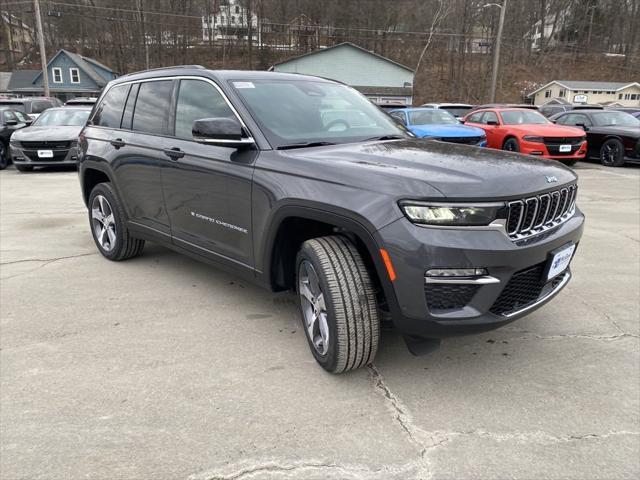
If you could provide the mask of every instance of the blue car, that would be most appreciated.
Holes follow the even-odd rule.
[[[406,109],[398,109],[390,111],[389,114],[396,120],[404,125],[413,133],[420,138],[431,138],[448,142],[459,143],[484,147],[487,145],[486,135],[483,129],[476,127],[462,125],[452,114],[447,111],[442,109],[422,108],[408,108]]]

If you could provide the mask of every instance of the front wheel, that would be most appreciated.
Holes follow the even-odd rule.
[[[132,237],[126,225],[124,210],[110,183],[100,183],[94,187],[89,198],[89,219],[93,238],[101,254],[109,260],[118,261],[125,260],[137,256],[143,251],[145,241]]]
[[[521,151],[520,150],[518,141],[514,138],[509,138],[504,142],[503,147],[502,149],[506,151],[517,152]]]
[[[8,152],[5,146],[1,141],[0,143],[0,170],[2,170],[6,168],[9,164]]]
[[[600,150],[600,160],[602,164],[606,166],[619,167],[625,164],[624,155],[624,145],[618,139],[610,139],[604,142]]]
[[[304,329],[312,353],[318,363],[326,370],[332,373],[340,373],[359,368],[373,362],[377,351],[379,336],[379,319],[374,286],[368,271],[354,244],[343,236],[331,236],[308,240],[302,246],[297,257],[297,288]]]

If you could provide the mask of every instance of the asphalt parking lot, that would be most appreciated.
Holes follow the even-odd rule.
[[[292,295],[271,294],[210,267],[149,243],[142,258],[112,264],[99,255],[91,238],[75,171],[17,173],[13,168],[0,172],[0,478],[5,479],[239,479],[272,478],[311,479],[445,479],[490,478],[619,479],[640,477],[640,168],[631,166],[614,170],[588,162],[577,167],[580,178],[579,206],[585,211],[588,223],[573,265],[574,279],[556,300],[528,317],[491,333],[445,341],[437,352],[421,357],[411,357],[399,335],[385,331],[374,367],[333,377],[316,365],[308,349]]]

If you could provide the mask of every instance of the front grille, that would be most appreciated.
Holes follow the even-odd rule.
[[[584,140],[582,137],[544,137],[543,139],[548,151],[550,155],[555,156],[559,156],[572,155],[576,153],[579,149]],[[560,152],[560,145],[571,145],[571,151],[567,152]]]
[[[489,312],[499,315],[507,314],[525,307],[535,302],[539,297],[544,286],[542,279],[545,264],[542,263],[515,273],[511,278],[496,301],[491,308]]]
[[[577,192],[577,185],[571,185],[559,190],[519,200],[508,202],[508,209],[507,232],[510,238],[518,240],[546,231],[562,223],[571,217],[575,210],[575,204]]]
[[[482,137],[478,136],[474,136],[476,137],[446,137],[441,139],[446,142],[464,144],[473,145],[477,145],[482,139]]]
[[[425,292],[427,304],[430,310],[443,310],[460,309],[466,306],[471,300],[481,285],[465,284],[425,284]]]
[[[31,160],[35,162],[49,162],[64,161],[67,155],[69,150],[53,150],[53,158],[43,158],[39,157],[37,151],[24,151],[25,156],[27,156]]]
[[[23,148],[28,149],[48,149],[69,148],[71,145],[71,141],[21,141],[20,144]]]

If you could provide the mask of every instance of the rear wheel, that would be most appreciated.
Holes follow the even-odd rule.
[[[145,241],[132,237],[126,225],[124,210],[115,192],[109,183],[100,183],[94,187],[89,198],[89,218],[92,235],[97,247],[104,257],[114,261],[125,260],[137,256],[143,251]]]
[[[603,165],[607,166],[618,167],[624,165],[624,145],[618,139],[610,139],[604,142],[600,150],[600,160]]]
[[[340,373],[365,366],[373,361],[377,351],[379,336],[379,320],[374,285],[363,261],[354,244],[345,237],[331,236],[308,240],[302,246],[297,257],[297,286],[304,329],[312,354],[320,365],[326,370],[333,373]]]
[[[517,139],[513,138],[508,138],[504,143],[502,149],[507,151],[518,152],[520,151],[519,143],[518,143]]]
[[[5,146],[1,141],[0,143],[0,170],[2,170],[6,168],[9,164],[8,152]]]

